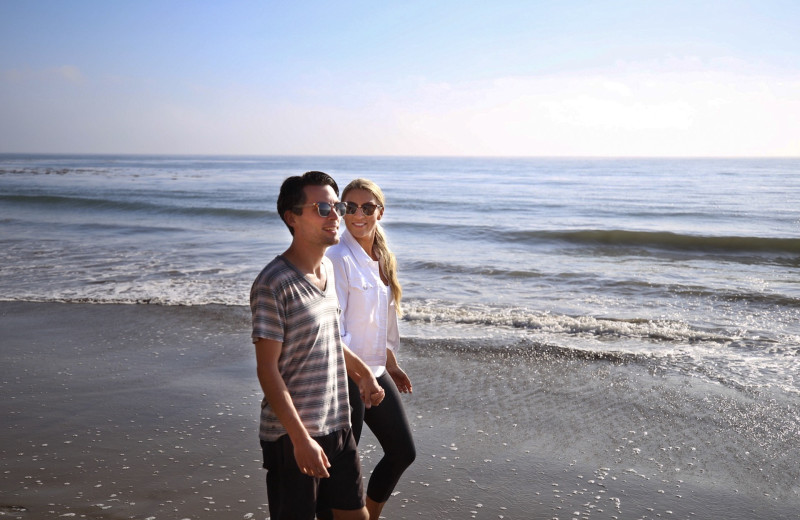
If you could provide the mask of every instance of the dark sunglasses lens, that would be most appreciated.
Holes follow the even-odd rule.
[[[319,216],[323,217],[327,217],[330,213],[331,209],[331,205],[327,203],[321,202],[316,204]]]
[[[328,217],[330,214],[332,209],[336,211],[336,212],[340,217],[344,215],[346,207],[344,203],[340,202],[336,203],[332,205],[324,202],[316,203],[318,214],[322,217]]]
[[[378,206],[374,204],[369,203],[359,206],[352,202],[346,202],[346,213],[350,215],[354,215],[360,207],[362,211],[365,216],[372,216]]]

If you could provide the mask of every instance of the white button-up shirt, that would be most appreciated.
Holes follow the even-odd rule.
[[[334,269],[335,285],[341,311],[340,320],[340,332],[344,343],[372,369],[376,377],[384,373],[387,356],[386,348],[395,350],[399,343],[399,332],[396,308],[390,287],[383,283],[380,276],[379,263],[371,258],[346,228],[342,233],[339,244],[329,247],[326,254],[332,262]]]

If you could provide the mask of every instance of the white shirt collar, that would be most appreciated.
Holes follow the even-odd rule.
[[[377,262],[371,258],[362,247],[358,241],[353,237],[347,228],[345,228],[342,233],[340,238],[349,249],[354,259],[356,259],[358,263],[365,266],[369,266]]]

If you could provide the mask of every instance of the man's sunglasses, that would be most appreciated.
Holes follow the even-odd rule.
[[[376,204],[370,203],[366,203],[360,206],[352,202],[346,202],[346,213],[349,215],[355,215],[360,207],[365,216],[370,216],[374,213],[377,208],[382,208],[383,206]]]
[[[314,202],[316,203],[311,203],[293,206],[295,208],[299,208],[311,206],[315,206],[320,217],[328,217],[330,214],[333,208],[338,215],[338,216],[343,217],[347,209],[347,205],[343,202],[337,202],[332,204],[325,202]]]

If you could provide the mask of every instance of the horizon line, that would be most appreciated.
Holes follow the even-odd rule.
[[[295,153],[193,153],[179,152],[171,153],[157,152],[153,153],[149,152],[16,152],[0,151],[0,156],[97,156],[158,157],[225,157],[229,158],[282,157],[311,157],[356,158],[432,159],[580,159],[800,159],[800,155],[484,155],[410,154],[336,154],[314,153],[301,154]]]

